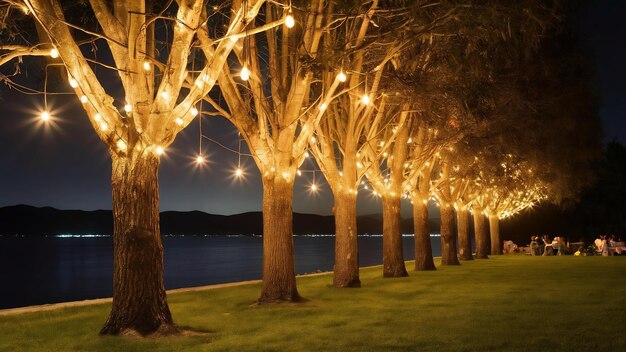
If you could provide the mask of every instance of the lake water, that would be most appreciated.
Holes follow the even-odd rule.
[[[106,297],[111,297],[113,265],[113,237],[14,237],[0,236],[0,308],[7,308]],[[258,236],[167,236],[163,238],[165,257],[165,284],[167,289],[249,280],[261,278],[262,252],[262,238]],[[312,273],[318,270],[327,271],[332,270],[334,257],[334,236],[294,236],[296,274]],[[359,236],[360,266],[382,264],[382,236]],[[413,236],[404,235],[403,240],[405,260],[414,259]],[[432,235],[433,255],[440,255],[440,237]]]

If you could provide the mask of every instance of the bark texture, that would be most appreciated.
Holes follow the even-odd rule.
[[[335,234],[335,253],[334,268],[333,285],[339,288],[354,287],[360,287],[357,229],[356,194],[350,193],[337,192],[334,196]]]
[[[383,206],[383,277],[403,277],[408,276],[404,262],[403,255],[401,224],[401,201],[399,197],[387,196],[383,196],[382,200]]]
[[[485,217],[482,211],[482,208],[478,208],[474,207],[473,213],[475,232],[476,250],[475,259],[488,259],[489,247],[488,237],[486,224]]]
[[[500,238],[499,219],[496,215],[489,215],[489,224],[491,244],[491,255],[502,255],[502,243]]]
[[[473,260],[471,244],[471,239],[469,231],[469,213],[467,209],[463,208],[459,208],[456,213],[457,213],[457,228],[459,251],[459,258],[462,260]]]
[[[441,232],[442,265],[460,265],[457,254],[454,215],[454,210],[453,206],[441,204],[440,210]]]
[[[433,258],[428,222],[428,210],[427,205],[423,204],[421,200],[414,200],[413,210],[414,224],[414,236],[415,258],[415,271],[436,270]]]
[[[163,279],[163,248],[160,235],[158,196],[158,158],[150,154],[141,156],[129,157],[112,156],[112,190],[114,230],[114,267],[112,308],[108,319],[100,332],[101,334],[146,335],[153,334],[168,335],[176,332],[167,302]]]
[[[293,183],[279,176],[263,177],[263,285],[259,303],[275,303],[289,301],[297,301],[301,300],[296,287],[293,236],[293,223],[292,205]]]

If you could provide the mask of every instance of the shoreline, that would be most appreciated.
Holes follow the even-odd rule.
[[[0,316],[5,316],[36,312],[49,311],[65,308],[85,306],[97,304],[109,303],[112,301],[112,297],[102,298],[88,299],[77,301],[73,301],[54,303],[4,309],[0,309]],[[258,279],[254,280],[250,280],[234,282],[198,286],[166,290],[167,295],[174,294],[209,290],[229,287],[233,287],[261,283],[262,279]],[[315,273],[296,275],[296,278],[320,276],[325,275],[332,274],[334,271],[324,271]],[[361,267],[360,269],[382,266],[382,265]]]

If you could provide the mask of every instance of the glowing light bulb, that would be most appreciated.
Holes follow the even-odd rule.
[[[310,141],[311,143],[315,143],[316,141],[316,137],[315,136],[311,136]]]
[[[106,131],[108,130],[108,126],[107,124],[103,122],[103,123],[100,124],[100,127],[101,131],[105,132]]]
[[[339,71],[341,72],[337,75],[337,79],[341,82],[345,82],[347,79],[347,78],[346,74],[342,71]]]
[[[143,64],[143,69],[146,71],[150,71],[151,69],[151,63],[148,61],[144,61]]]
[[[94,120],[96,121],[100,121],[101,119],[101,115],[98,113],[97,112],[94,116]]]
[[[203,164],[205,160],[203,156],[202,155],[198,155],[195,160],[197,164],[201,165],[202,164]]]
[[[287,28],[293,28],[295,24],[295,20],[294,17],[290,14],[288,14],[285,18],[285,24]]]
[[[76,88],[78,87],[78,83],[74,78],[70,78],[69,81],[69,83],[72,88]]]
[[[238,40],[239,39],[237,35],[233,35],[230,37],[230,41],[233,43],[236,43]]]
[[[41,120],[45,122],[48,122],[51,118],[51,117],[48,111],[43,111],[40,116]]]
[[[244,174],[243,173],[242,169],[238,167],[235,171],[235,175],[238,177],[240,177]]]
[[[163,155],[165,151],[163,147],[161,146],[157,146],[155,150],[156,154],[160,156],[161,155]]]
[[[302,175],[302,172],[299,170],[297,170],[297,175],[300,176]]]
[[[86,95],[82,95],[80,98],[81,103],[85,104],[86,103],[88,102],[88,99]]]
[[[243,81],[247,81],[248,80],[250,76],[250,72],[248,68],[245,65],[240,72],[240,77]]]
[[[58,58],[59,56],[59,52],[56,48],[52,48],[50,51],[50,57],[53,58]]]
[[[309,152],[307,151],[305,151],[304,156],[305,154],[305,158],[309,158],[310,156]]]
[[[127,149],[127,145],[125,141],[121,139],[117,141],[117,146],[119,150],[124,151]]]
[[[197,108],[193,107],[192,107],[190,111],[192,116],[194,116],[194,117],[198,115],[199,112]]]
[[[364,105],[368,105],[370,103],[370,99],[369,95],[365,94],[361,97],[361,101]]]
[[[175,121],[178,126],[182,126],[184,121],[183,120],[182,118],[176,118],[176,120]]]
[[[321,112],[322,111],[325,111],[327,107],[327,104],[326,103],[322,103],[319,108]]]
[[[315,184],[311,184],[311,191],[315,192],[316,190],[317,192],[317,185]]]
[[[160,93],[161,97],[166,100],[169,100],[170,96],[170,94],[168,92],[164,91]]]
[[[130,104],[125,104],[124,108],[125,112],[130,113],[132,110],[132,105]]]

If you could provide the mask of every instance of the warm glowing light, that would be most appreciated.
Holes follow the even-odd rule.
[[[72,88],[76,88],[78,87],[78,83],[74,78],[70,78],[69,81],[69,83]]]
[[[85,104],[86,103],[88,102],[88,99],[86,95],[82,95],[80,98],[81,103]]]
[[[130,104],[125,104],[124,108],[125,112],[130,113],[132,110],[132,105]]]
[[[155,150],[156,154],[160,156],[161,155],[163,155],[165,151],[163,147],[161,146],[157,146]]]
[[[176,118],[176,120],[175,121],[178,126],[182,126],[184,122],[182,118]]]
[[[151,63],[148,61],[144,61],[143,64],[143,69],[146,71],[150,71],[151,69]]]
[[[316,141],[316,137],[315,136],[311,136],[310,141],[311,143],[315,143]]]
[[[169,100],[170,96],[170,94],[168,92],[164,91],[163,90],[160,94],[163,99],[168,100]]]
[[[238,37],[237,35],[233,35],[230,37],[230,41],[233,43],[236,43],[238,41]]]
[[[51,117],[48,111],[43,111],[40,116],[41,120],[45,122],[48,122],[51,118]]]
[[[327,104],[326,103],[322,103],[319,108],[321,112],[322,111],[325,111],[327,107]]]
[[[295,24],[295,20],[293,16],[290,14],[288,14],[285,19],[285,24],[287,28],[293,28]]]
[[[297,175],[300,176],[302,175],[302,172],[299,170],[297,170]]]
[[[240,73],[240,77],[243,81],[247,81],[250,77],[250,73],[249,69],[245,66],[244,66],[241,71]]]
[[[346,74],[342,71],[339,71],[341,72],[337,75],[337,79],[341,82],[345,82],[347,79],[347,78]]]
[[[310,188],[312,192],[316,192],[318,188],[316,184],[311,184],[311,187]]]
[[[238,167],[235,171],[235,175],[238,177],[240,177],[244,174],[243,173],[242,169]]]
[[[200,165],[204,163],[205,162],[205,158],[201,155],[198,155],[195,160],[198,165]]]
[[[52,48],[50,51],[50,57],[53,58],[58,58],[59,56],[59,52],[56,48]]]
[[[124,151],[127,149],[127,145],[125,141],[121,139],[117,141],[117,146],[119,150]]]
[[[103,123],[100,124],[100,130],[104,132],[108,130],[108,126],[107,124],[103,122]]]
[[[365,94],[361,97],[361,101],[364,105],[368,105],[370,103],[370,99],[369,95]]]
[[[101,115],[98,113],[97,112],[94,116],[94,120],[96,121],[100,121],[101,119]]]

